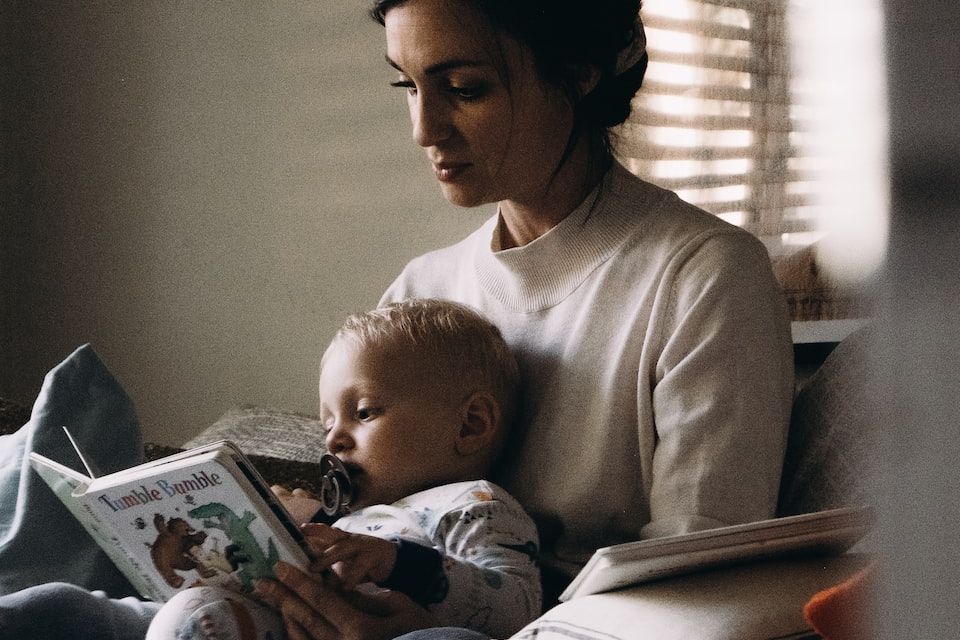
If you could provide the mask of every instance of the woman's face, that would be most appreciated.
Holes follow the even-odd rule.
[[[572,109],[561,90],[540,80],[531,52],[511,37],[495,33],[485,18],[468,2],[444,0],[407,0],[386,13],[387,60],[399,74],[394,86],[405,88],[415,141],[424,148],[447,200],[463,207],[507,200],[530,204],[544,193],[564,152],[573,122]]]

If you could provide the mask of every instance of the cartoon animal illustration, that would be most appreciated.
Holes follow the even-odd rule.
[[[200,565],[209,569],[215,573],[220,574],[230,574],[237,570],[238,566],[231,558],[231,547],[234,545],[229,545],[225,551],[219,550],[219,542],[217,538],[213,537],[213,543],[211,548],[207,549],[200,546],[195,546],[190,549],[190,554],[196,561]]]
[[[186,580],[175,571],[196,571],[203,577],[211,577],[214,572],[196,562],[191,552],[191,548],[200,546],[208,536],[204,531],[195,531],[185,519],[174,517],[167,520],[162,514],[156,513],[153,522],[158,534],[154,542],[149,546],[151,558],[164,580],[175,589],[181,587]]]
[[[188,512],[191,517],[203,520],[203,526],[208,529],[215,528],[222,530],[231,543],[225,550],[229,559],[238,566],[237,573],[245,589],[251,589],[254,582],[263,577],[272,577],[274,566],[279,559],[279,554],[272,538],[267,541],[268,548],[265,552],[249,529],[249,524],[258,517],[252,512],[246,510],[241,518],[227,506],[221,503],[213,502],[196,507]]]

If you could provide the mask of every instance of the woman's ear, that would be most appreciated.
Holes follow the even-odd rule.
[[[576,81],[580,99],[589,94],[597,85],[600,79],[600,71],[598,67],[588,64],[578,64],[572,66],[573,76]]]
[[[460,428],[455,444],[455,451],[462,456],[469,456],[485,451],[494,442],[501,427],[501,412],[499,404],[493,396],[483,391],[479,391],[472,394],[464,401],[460,415]]]

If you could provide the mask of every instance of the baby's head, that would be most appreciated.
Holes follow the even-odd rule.
[[[445,301],[418,298],[350,316],[334,338],[322,359],[320,378],[320,416],[327,432],[327,449],[343,461],[354,481],[354,507],[392,503],[409,494],[443,484],[485,477],[500,452],[517,411],[519,377],[518,364],[495,326],[467,306]]]

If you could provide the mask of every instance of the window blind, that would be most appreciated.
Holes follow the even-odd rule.
[[[750,231],[763,240],[773,256],[792,252],[817,240],[816,157],[808,135],[803,84],[792,74],[788,21],[788,0],[644,0],[641,15],[646,29],[650,61],[643,87],[634,100],[633,113],[615,137],[619,157],[630,170],[650,181],[677,192],[680,197]]]

